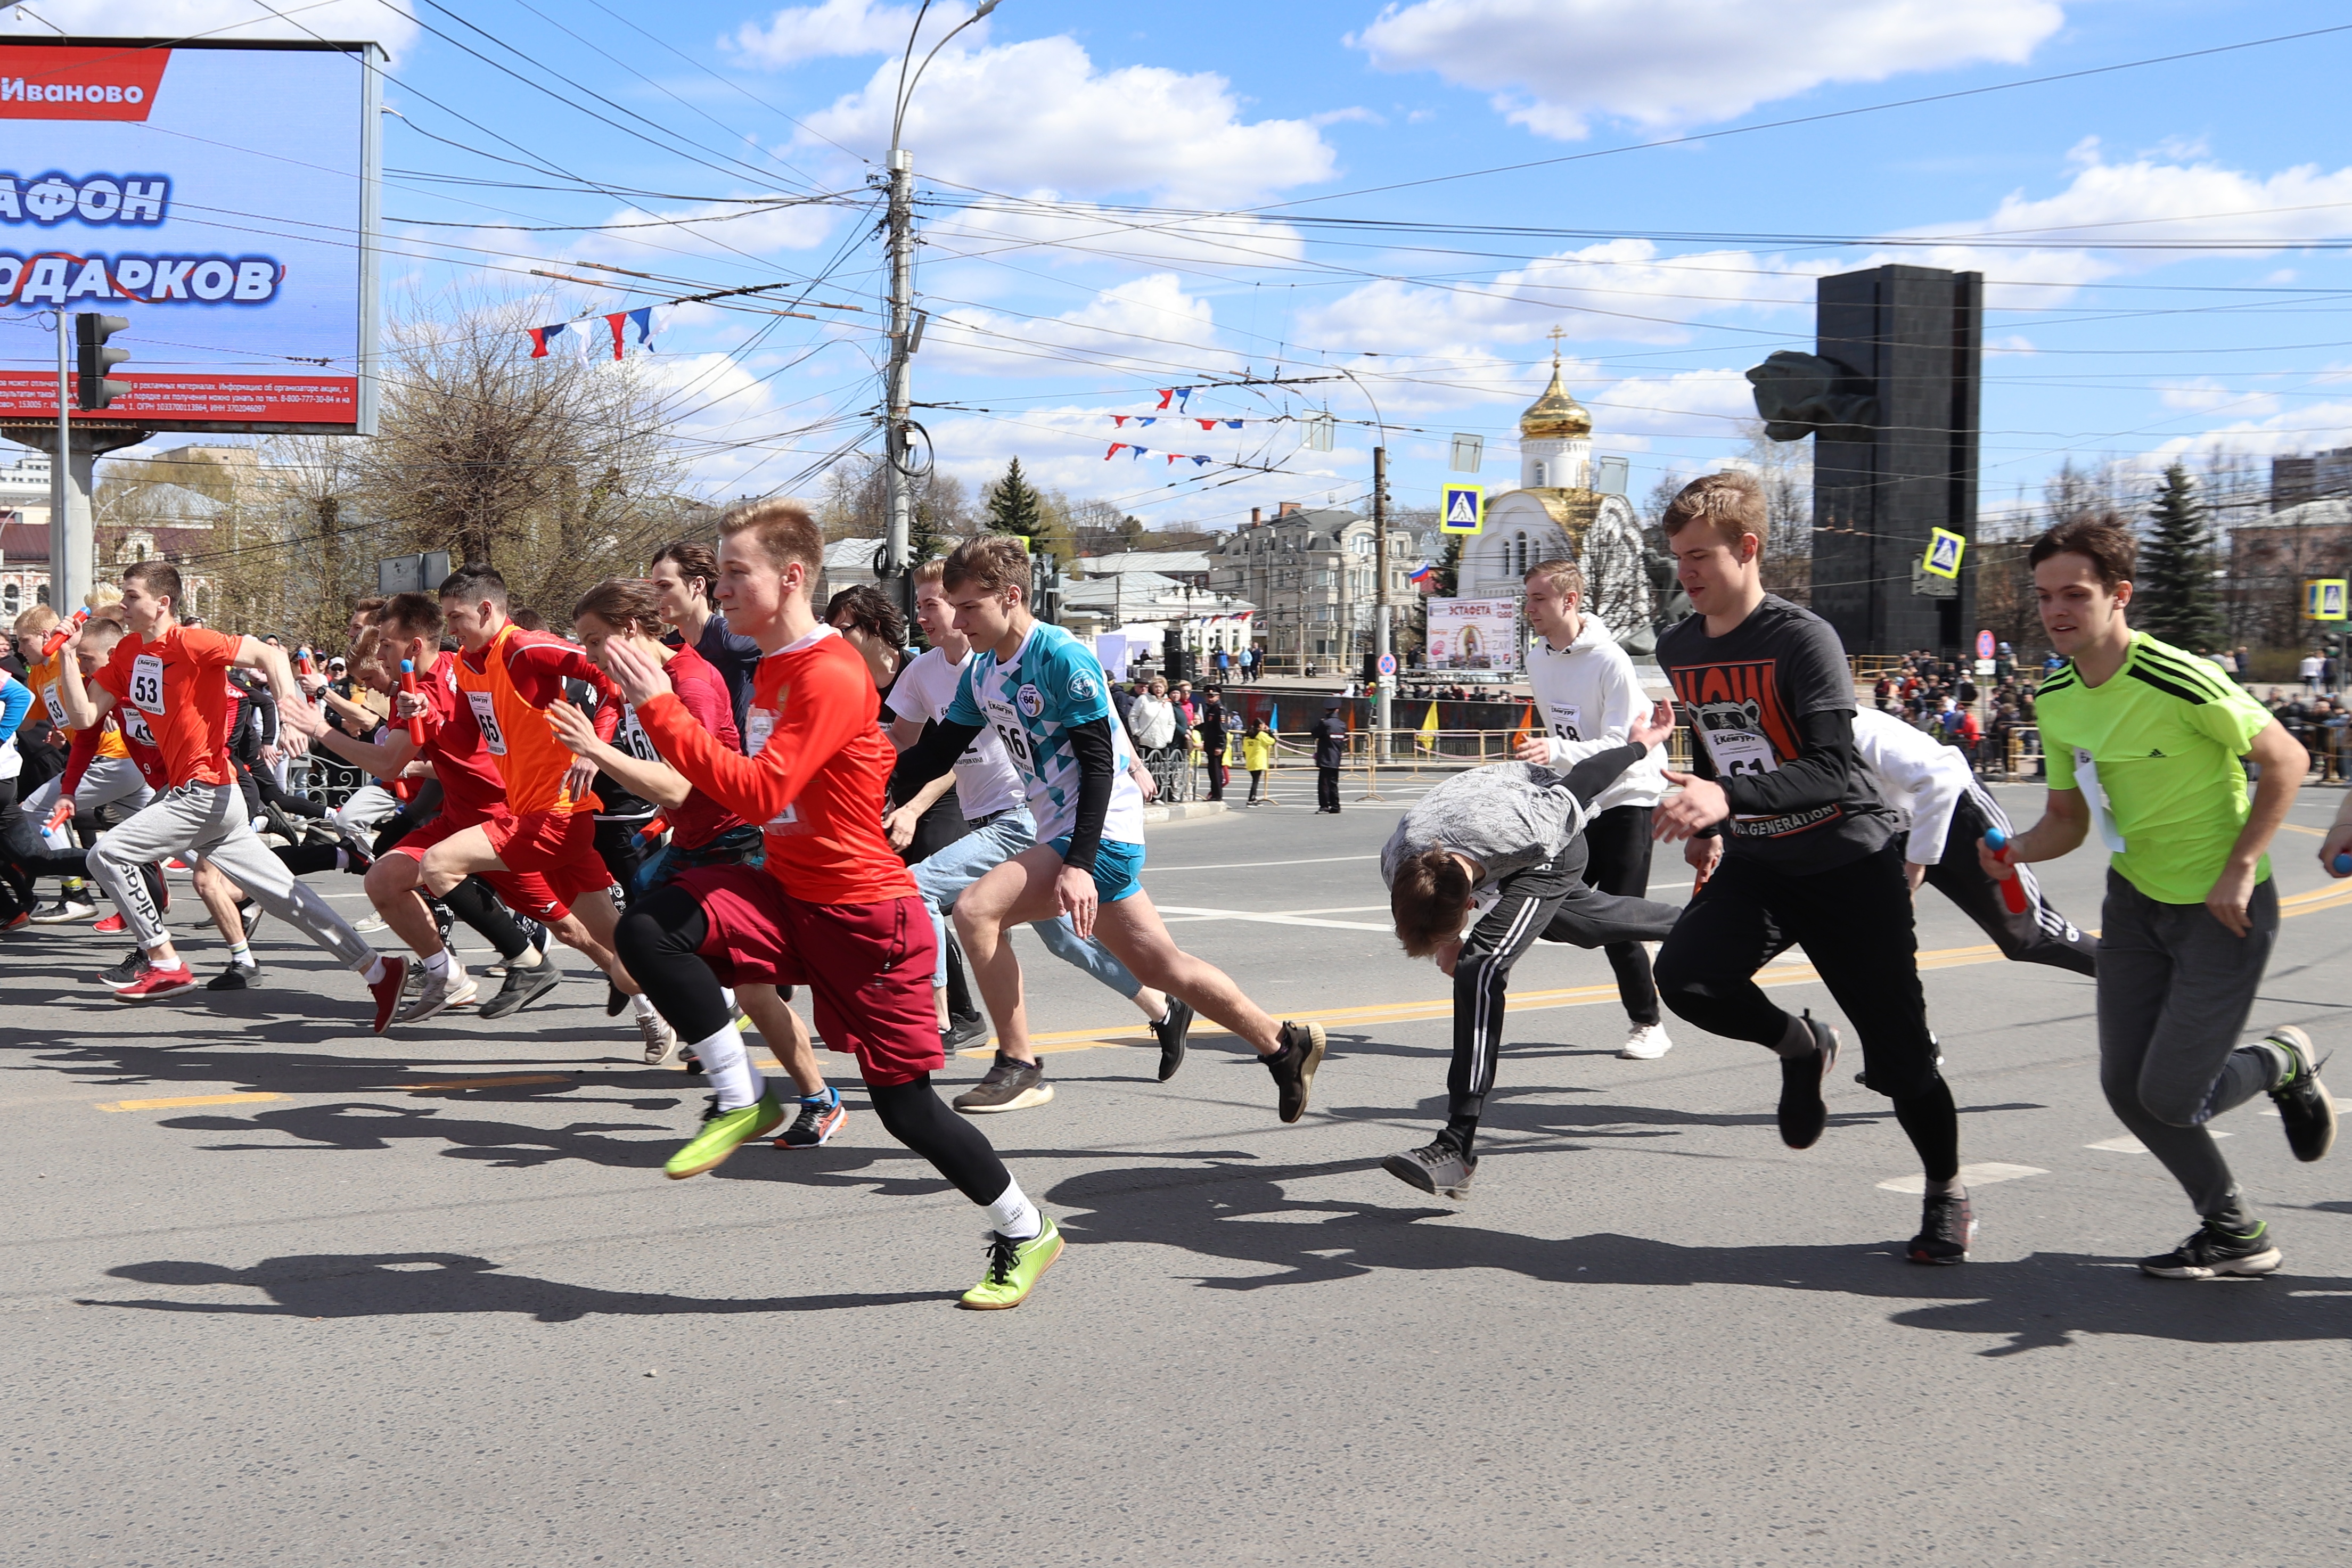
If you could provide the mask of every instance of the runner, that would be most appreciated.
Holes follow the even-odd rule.
[[[1907,823],[1905,872],[1915,893],[1923,881],[1939,890],[1990,937],[2008,959],[2061,967],[2086,977],[2097,974],[2098,938],[2081,930],[2056,910],[2030,870],[2019,872],[2027,908],[2011,912],[1998,883],[1979,864],[1975,845],[1990,828],[2013,837],[2014,831],[1999,804],[1979,784],[1963,754],[1889,715],[1865,709],[1855,716],[1853,732],[1859,758]]]
[[[548,712],[558,739],[667,816],[670,841],[642,864],[638,884],[628,890],[632,900],[667,884],[686,871],[718,865],[760,866],[764,859],[764,834],[662,761],[631,707],[625,705],[615,744],[598,739],[590,717],[567,703],[557,703]],[[582,598],[573,610],[573,628],[590,659],[609,672],[609,652],[622,642],[664,670],[673,692],[690,717],[731,751],[741,751],[726,685],[694,649],[662,644],[660,597],[648,583],[608,578]],[[745,984],[733,993],[800,1092],[800,1113],[778,1143],[787,1148],[819,1147],[846,1123],[838,1092],[824,1083],[806,1030],[775,985]],[[678,1055],[674,1031],[667,1051],[647,1045],[647,1064],[660,1066]]]
[[[60,800],[71,801],[71,831],[86,851],[104,826],[98,814],[113,805],[123,817],[146,806],[153,794],[130,759],[120,731],[100,727],[87,748],[79,753],[85,765],[77,772],[51,779],[20,801],[20,809],[37,822],[46,823]],[[26,684],[46,709],[51,725],[67,737],[70,757],[82,727],[70,725],[58,692],[63,670],[71,656],[63,647],[45,654],[44,646],[61,621],[55,609],[37,604],[20,614],[15,624],[18,652],[26,667]],[[96,915],[87,885],[79,877],[67,877],[55,904],[30,912],[32,925],[67,924]],[[103,607],[120,616],[119,607],[109,601]]]
[[[398,719],[385,724],[367,741],[331,727],[322,716],[291,721],[314,742],[383,780],[395,779],[418,759],[428,765],[442,797],[437,813],[419,822],[398,812],[386,821],[399,831],[391,844],[383,842],[363,883],[372,903],[390,929],[421,956],[423,982],[393,1019],[412,1024],[477,998],[480,989],[447,946],[446,932],[419,893],[424,858],[434,846],[460,831],[507,814],[504,784],[470,708],[458,695],[455,656],[439,652],[444,620],[438,599],[413,591],[386,600],[360,640],[359,679],[390,696],[400,685],[393,673],[403,661],[410,664],[426,705],[421,746]],[[522,904],[545,904],[554,896],[543,879],[529,873],[489,873],[487,878],[467,876],[441,895],[451,913],[489,941],[507,968],[500,990],[478,1009],[483,1019],[502,1019],[546,994],[561,982],[562,968],[535,947],[486,883],[500,882]]]
[[[1759,1043],[1781,1056],[1780,1137],[1790,1148],[1811,1148],[1827,1126],[1823,1090],[1840,1050],[1832,1026],[1782,1012],[1752,980],[1756,970],[1791,945],[1801,946],[1863,1040],[1866,1085],[1892,1100],[1895,1116],[1921,1157],[1926,1179],[1922,1227],[1905,1252],[1916,1264],[1962,1263],[1976,1233],[1971,1203],[1960,1180],[1957,1110],[1938,1067],[1916,968],[1914,915],[1893,809],[1877,796],[1854,751],[1853,678],[1838,637],[1819,617],[1765,592],[1759,581],[1762,542],[1769,528],[1762,490],[1752,476],[1725,471],[1693,481],[1669,504],[1661,524],[1696,613],[1661,635],[1658,652],[1692,734],[1696,774],[1666,773],[1683,789],[1655,811],[1657,837],[1686,842],[1685,858],[1706,878],[1657,956],[1656,979],[1676,1015],[1713,1033]]]
[[[621,993],[631,996],[637,1024],[648,1048],[670,1051],[672,1033],[616,959],[610,946],[618,913],[607,893],[612,879],[595,847],[593,816],[599,801],[588,786],[593,765],[574,758],[554,735],[545,713],[570,678],[588,683],[603,699],[594,727],[608,740],[619,723],[618,690],[579,649],[548,632],[524,630],[509,620],[507,585],[495,569],[468,567],[444,580],[438,596],[446,628],[462,645],[451,674],[504,786],[507,810],[442,836],[423,855],[421,881],[433,896],[443,896],[470,873],[515,873],[538,876],[538,883],[517,883],[488,877],[516,910],[545,923],[562,942],[589,956]],[[429,698],[404,692],[394,703],[396,718],[428,713]]]
[[[2097,967],[2101,1086],[2118,1118],[2186,1190],[2201,1223],[2176,1249],[2140,1260],[2145,1273],[2176,1280],[2270,1273],[2282,1259],[2265,1222],[2253,1215],[2208,1128],[2212,1117],[2266,1092],[2276,1104],[2292,1154],[2304,1162],[2323,1158],[2333,1144],[2337,1115],[2303,1030],[2282,1025],[2255,1045],[2238,1045],[2278,932],[2279,901],[2266,851],[2306,773],[2308,754],[2257,701],[2208,664],[2128,626],[2137,544],[2124,527],[2083,519],[2048,529],[2028,551],[2042,623],[2064,664],[2043,683],[2036,699],[2050,783],[2043,820],[2010,841],[2005,860],[1979,841],[1979,866],[1995,878],[2074,851],[2095,831],[2110,854]],[[2243,757],[2261,767],[2251,805]]]
[[[1606,948],[1664,939],[1676,925],[1677,907],[1595,889],[1585,836],[1608,814],[1600,809],[1630,772],[1649,766],[1654,746],[1674,731],[1672,705],[1661,703],[1626,727],[1624,742],[1588,753],[1564,771],[1521,761],[1485,766],[1442,780],[1407,811],[1382,850],[1381,867],[1400,941],[1410,957],[1430,956],[1454,982],[1454,1040],[1446,1125],[1428,1145],[1390,1156],[1381,1168],[1423,1191],[1465,1199],[1478,1165],[1474,1141],[1500,1051],[1508,978],[1515,963],[1539,939]],[[1486,906],[1476,924],[1464,936],[1474,904]]]
[[[674,646],[691,646],[717,672],[729,689],[733,716],[740,734],[745,722],[756,670],[762,655],[756,642],[731,630],[725,615],[716,612],[715,592],[719,580],[716,553],[706,543],[673,541],[656,552],[648,572],[649,580],[661,596],[662,620],[675,631],[663,640]]]
[[[1024,779],[1040,841],[997,865],[958,896],[956,926],[998,1033],[997,1057],[983,1082],[1003,1103],[971,1109],[1007,1109],[1044,1103],[1043,1072],[1028,1034],[1020,966],[1008,939],[1010,926],[1069,915],[1080,938],[1097,935],[1140,982],[1173,995],[1248,1043],[1275,1077],[1280,1120],[1288,1124],[1302,1117],[1325,1048],[1324,1030],[1311,1021],[1274,1022],[1219,969],[1177,948],[1139,882],[1144,858],[1141,795],[1127,767],[1133,753],[1111,710],[1100,665],[1066,631],[1034,620],[1027,606],[1029,559],[1020,543],[1003,535],[965,539],[946,559],[942,580],[955,626],[974,649],[944,720],[908,756],[909,777],[928,779],[946,771],[984,728],[992,727]]]
[[[1560,559],[1539,562],[1525,572],[1525,612],[1529,628],[1538,635],[1528,645],[1528,681],[1546,732],[1521,744],[1518,760],[1560,769],[1622,744],[1633,727],[1650,716],[1652,706],[1628,657],[1605,624],[1582,611],[1583,575],[1576,561]],[[1664,791],[1663,752],[1654,750],[1615,778],[1583,831],[1585,883],[1608,894],[1645,899],[1651,875],[1653,811]],[[1655,1060],[1671,1050],[1646,948],[1638,941],[1618,941],[1605,947],[1632,1029],[1617,1054],[1628,1060]]]
[[[139,867],[167,856],[193,854],[213,861],[271,914],[297,928],[364,977],[374,1000],[374,1030],[382,1033],[400,996],[407,960],[377,955],[319,895],[289,873],[254,834],[226,747],[230,666],[265,670],[284,710],[308,712],[284,653],[252,638],[179,627],[173,613],[181,593],[180,573],[167,561],[145,560],[129,566],[123,576],[122,616],[129,632],[87,688],[73,661],[63,664],[58,693],[70,723],[86,729],[121,704],[149,726],[165,759],[171,789],[104,837],[89,852],[90,870],[122,911],[150,967],[115,996],[136,1003],[193,989],[196,981],[162,926],[161,915],[139,874]]]
[[[949,773],[968,831],[965,835],[913,866],[913,875],[931,918],[942,956],[933,974],[934,990],[944,1023],[947,978],[945,919],[963,890],[1009,858],[1036,845],[1036,824],[1025,800],[1023,782],[994,731],[982,728]],[[914,568],[918,620],[930,646],[902,671],[887,702],[895,743],[902,751],[917,745],[928,726],[944,721],[971,658],[971,643],[956,627],[943,586],[944,562],[932,559]],[[1171,1078],[1183,1061],[1193,1012],[1190,1005],[1143,986],[1098,939],[1079,938],[1066,916],[1059,915],[1030,925],[1050,951],[1132,1001],[1149,1022],[1160,1051],[1160,1081]],[[1022,1086],[1023,1074],[992,1075],[952,1102],[962,1112],[1008,1111],[1050,1100],[1054,1090],[1040,1079]],[[895,846],[922,813],[921,796],[892,811],[885,825]]]
[[[765,829],[765,866],[723,865],[690,870],[638,902],[624,921],[619,941],[630,967],[693,1041],[716,1092],[701,1133],[669,1159],[666,1174],[680,1179],[714,1168],[745,1141],[774,1130],[784,1113],[751,1064],[720,992],[720,982],[810,985],[826,1044],[856,1056],[873,1109],[886,1129],[989,1213],[987,1270],[961,1301],[981,1310],[1017,1307],[1063,1249],[1059,1229],[1032,1204],[976,1127],[949,1113],[929,1081],[943,1064],[928,990],[929,931],[910,877],[884,841],[879,822],[892,752],[877,727],[877,697],[860,657],[815,617],[808,594],[822,560],[822,537],[804,511],[788,502],[761,501],[730,510],[721,524],[719,596],[737,628],[765,649],[745,735],[752,756],[739,756],[693,720],[659,666],[626,643],[609,644],[605,657],[656,748],[691,784]]]

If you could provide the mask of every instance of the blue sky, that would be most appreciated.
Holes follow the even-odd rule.
[[[2352,444],[2352,269],[2330,245],[2352,234],[2352,160],[2340,101],[2352,31],[1771,129],[1742,129],[2352,24],[2342,5],[2224,0],[1439,0],[1118,6],[1007,0],[943,50],[917,90],[907,130],[925,203],[916,393],[943,467],[979,483],[1015,454],[1045,482],[1168,522],[1229,525],[1277,500],[1355,502],[1366,489],[1373,403],[1388,424],[1398,499],[1433,499],[1454,431],[1485,435],[1489,485],[1513,483],[1515,415],[1541,385],[1557,326],[1573,388],[1595,411],[1596,449],[1630,457],[1635,492],[1738,451],[1749,406],[1740,371],[1777,348],[1811,346],[1814,277],[1890,260],[1981,268],[1989,280],[1983,503],[2001,508],[2063,462]],[[681,310],[658,366],[691,435],[703,493],[816,492],[822,460],[873,432],[881,264],[871,191],[912,5],[843,0],[782,7],[620,0],[278,3],[271,32],[380,37],[394,49],[385,208],[403,248],[393,299],[435,299],[452,285],[545,297],[548,320],[654,298],[530,277],[604,261],[716,289],[799,278],[817,322],[698,307]],[[178,34],[245,22],[253,0],[47,0],[0,28]],[[1246,419],[1106,463],[1114,413],[1150,412],[1158,388],[1280,375],[1307,384],[1197,392],[1191,412]],[[1303,451],[1297,414],[1325,406],[1343,422],[1334,452]]]

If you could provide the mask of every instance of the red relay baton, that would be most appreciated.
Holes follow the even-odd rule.
[[[2025,914],[2031,905],[2019,875],[2013,874],[2000,883],[2005,905],[2011,914]],[[1999,828],[1989,828],[1984,835],[1985,842],[1993,850],[2004,864],[2012,864],[2008,849],[2008,836]]]
[[[412,660],[402,660],[401,690],[404,694],[419,694],[421,690]],[[413,743],[421,747],[425,742],[424,716],[421,713],[409,717],[406,723],[407,733]]]
[[[91,612],[88,608],[75,610],[69,618],[51,632],[43,643],[43,659],[54,658],[76,630],[87,622]]]

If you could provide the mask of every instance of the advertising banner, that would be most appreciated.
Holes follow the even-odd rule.
[[[1427,601],[1427,664],[1431,670],[1515,672],[1518,666],[1517,600],[1513,598],[1484,599],[1433,598]]]
[[[29,40],[0,43],[0,419],[54,419],[58,402],[51,311],[120,315],[131,324],[111,340],[131,357],[109,375],[132,388],[104,410],[75,413],[76,423],[183,430],[373,432],[378,70],[383,57],[373,45],[231,45],[79,40],[53,45]]]

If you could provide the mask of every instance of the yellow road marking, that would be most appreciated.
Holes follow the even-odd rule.
[[[286,1097],[278,1092],[232,1092],[216,1094],[131,1100],[97,1103],[94,1108],[101,1112],[114,1113],[228,1103],[278,1101]]]

